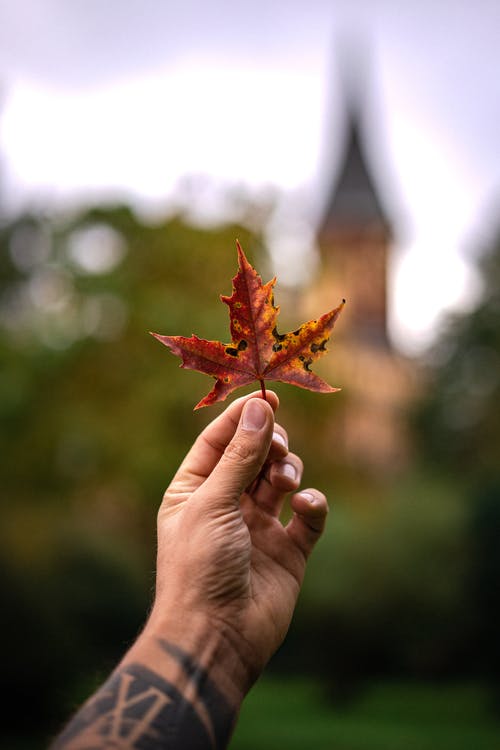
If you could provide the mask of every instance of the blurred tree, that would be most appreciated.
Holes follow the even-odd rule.
[[[285,669],[289,650],[291,663],[299,662],[301,669],[320,674],[337,698],[349,698],[368,678],[407,675],[429,679],[458,674],[468,667],[457,657],[462,653],[467,635],[464,596],[467,567],[467,541],[464,522],[465,510],[452,488],[444,482],[428,481],[421,477],[413,477],[372,498],[372,505],[363,507],[336,503],[332,492],[332,518],[324,539],[311,558],[298,612],[280,656],[281,666]]]
[[[451,316],[431,354],[430,369],[433,380],[418,414],[417,424],[421,438],[421,449],[427,461],[439,467],[459,473],[461,480],[482,481],[487,476],[500,477],[500,332],[500,228],[478,263],[482,286],[480,301],[471,313],[458,313]]]

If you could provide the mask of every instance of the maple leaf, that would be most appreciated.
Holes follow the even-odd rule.
[[[233,292],[230,297],[221,295],[221,299],[229,308],[232,343],[228,344],[201,339],[194,335],[190,337],[151,334],[170,349],[172,353],[182,358],[180,367],[194,370],[210,375],[216,379],[213,389],[196,405],[195,409],[224,400],[233,390],[257,380],[261,383],[262,395],[265,399],[265,380],[285,382],[316,392],[329,393],[340,390],[331,386],[310,370],[310,365],[327,351],[326,347],[332,328],[344,305],[345,300],[336,308],[318,318],[305,323],[296,330],[286,334],[279,334],[275,323],[280,309],[274,305],[273,289],[276,282],[276,277],[265,284],[247,259],[238,241],[237,243],[239,269],[233,280]]]

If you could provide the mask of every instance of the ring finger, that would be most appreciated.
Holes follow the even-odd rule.
[[[251,493],[252,498],[257,505],[268,513],[276,517],[280,515],[285,497],[288,493],[296,491],[300,484],[302,478],[303,466],[301,459],[293,453],[288,453],[285,458],[268,464],[264,469],[262,476]]]

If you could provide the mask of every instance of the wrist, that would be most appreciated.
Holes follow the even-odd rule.
[[[258,675],[257,671],[250,668],[249,647],[241,635],[219,618],[211,615],[197,612],[182,613],[174,606],[167,608],[155,606],[141,634],[122,660],[122,664],[139,661],[154,671],[189,689],[193,689],[193,669],[187,662],[199,668],[195,681],[204,675],[214,684],[237,714],[243,699]],[[204,690],[204,684],[194,686],[197,691]],[[186,659],[181,658],[179,654],[185,655]]]

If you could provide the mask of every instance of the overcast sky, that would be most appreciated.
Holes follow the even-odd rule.
[[[185,175],[207,175],[217,184],[246,184],[253,189],[274,185],[285,193],[289,205],[272,241],[291,253],[309,242],[308,223],[314,216],[341,142],[342,77],[338,73],[347,51],[358,63],[371,159],[377,178],[401,229],[393,271],[392,326],[397,342],[409,351],[418,350],[436,331],[442,308],[469,302],[476,288],[468,270],[467,253],[476,236],[487,229],[488,210],[500,188],[500,3],[496,0],[452,0],[409,2],[398,0],[307,0],[178,1],[144,0],[3,0],[0,16],[0,150],[4,209],[17,210],[22,206],[117,197],[158,208],[174,193]]]

